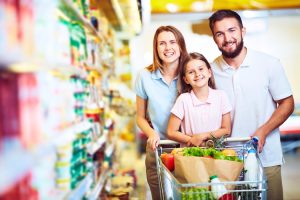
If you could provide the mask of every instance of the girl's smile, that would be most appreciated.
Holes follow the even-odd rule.
[[[194,59],[190,61],[189,61],[186,67],[186,71],[184,79],[187,84],[189,84],[194,88],[198,88],[207,87],[208,85],[209,78],[211,77],[211,72],[207,67],[205,63],[201,60]]]

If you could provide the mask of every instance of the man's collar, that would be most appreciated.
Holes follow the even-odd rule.
[[[252,51],[247,48],[246,56],[245,57],[242,63],[238,68],[246,68],[250,67],[249,57],[250,57],[251,52]],[[224,60],[223,56],[219,56],[221,57],[221,66],[223,71],[230,69],[235,69],[235,68],[231,66]]]

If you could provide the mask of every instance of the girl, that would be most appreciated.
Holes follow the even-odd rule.
[[[160,200],[157,171],[156,170],[155,154],[153,150],[157,147],[161,138],[166,139],[166,131],[168,120],[170,115],[170,111],[175,101],[178,94],[177,85],[177,79],[179,68],[182,64],[183,58],[188,55],[184,39],[181,33],[175,27],[169,26],[161,26],[156,31],[153,41],[153,64],[139,72],[136,79],[135,86],[136,95],[137,117],[136,119],[138,127],[148,136],[146,151],[146,168],[147,180],[150,187],[153,200]]]
[[[227,97],[223,91],[215,89],[214,77],[213,76],[210,65],[207,60],[202,54],[196,53],[190,53],[188,57],[184,61],[183,66],[179,74],[182,92],[172,109],[167,130],[167,136],[171,139],[180,142],[182,146],[204,146],[206,141],[214,137],[218,138],[224,135],[230,135],[231,129],[230,114],[231,106]]]

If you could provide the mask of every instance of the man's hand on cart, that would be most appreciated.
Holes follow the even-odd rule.
[[[257,147],[259,153],[261,153],[265,143],[266,137],[266,133],[260,128],[258,129],[257,129],[255,133],[250,137],[254,138],[252,137],[256,137],[258,138],[258,142]]]
[[[159,144],[160,138],[158,134],[156,133],[152,134],[152,135],[148,137],[147,142],[149,146],[150,144],[150,146],[152,149],[153,150],[157,149],[156,148]]]

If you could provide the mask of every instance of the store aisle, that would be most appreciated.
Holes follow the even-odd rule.
[[[125,142],[121,142],[122,148],[121,146],[122,151],[120,154],[120,168],[125,169],[134,169],[136,173],[137,179],[137,187],[133,192],[131,195],[130,199],[133,200],[151,200],[151,195],[148,186],[146,178],[145,169],[145,154],[141,154],[138,152],[138,148],[136,143]]]

